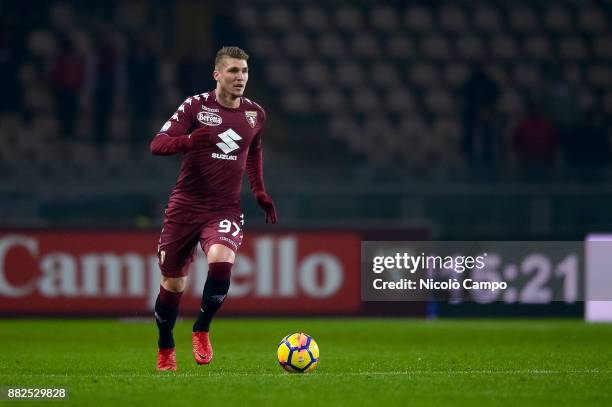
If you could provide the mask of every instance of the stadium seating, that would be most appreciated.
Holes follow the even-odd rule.
[[[319,112],[331,135],[346,140],[347,145],[375,161],[381,151],[368,151],[364,137],[382,138],[390,131],[401,141],[414,136],[397,118],[422,122],[421,136],[426,137],[433,152],[456,163],[460,154],[458,142],[449,147],[457,149],[448,153],[449,144],[434,139],[443,135],[451,117],[454,139],[460,139],[462,111],[461,88],[469,76],[474,65],[485,62],[487,72],[500,88],[500,97],[496,107],[500,129],[508,129],[521,113],[526,99],[536,93],[545,93],[550,79],[546,74],[553,63],[563,72],[563,78],[578,94],[582,109],[596,108],[609,118],[610,102],[612,46],[610,10],[597,1],[577,2],[569,0],[551,3],[518,1],[376,3],[365,1],[356,3],[336,2],[309,3],[260,0],[239,2],[240,23],[255,57],[267,61],[266,79],[281,98],[281,109],[290,116]],[[365,116],[373,112],[387,116],[375,122],[368,121]],[[378,143],[391,151],[397,143]],[[288,58],[277,58],[279,46]]]
[[[437,157],[439,167],[452,172],[467,165],[461,147],[464,107],[463,86],[477,64],[482,66],[499,87],[499,98],[495,108],[503,140],[533,93],[547,93],[552,65],[570,88],[582,110],[594,110],[612,123],[612,23],[610,7],[599,1],[515,1],[373,2],[319,2],[268,0],[235,0],[235,22],[257,67],[257,90],[290,136],[298,137],[304,124],[316,123],[318,131],[308,134],[316,144],[330,138],[344,144],[347,151],[378,165],[386,157],[409,157],[403,168],[422,167],[427,157]],[[179,90],[177,68],[179,56],[163,38],[171,38],[170,27],[161,27],[158,36],[147,29],[152,17],[165,18],[164,10],[144,2],[109,2],[98,11],[107,18],[92,25],[87,9],[74,2],[49,4],[25,27],[24,53],[19,60],[19,80],[23,90],[21,112],[1,112],[0,151],[3,167],[11,168],[10,174],[34,172],[40,179],[65,176],[68,168],[78,176],[135,178],[142,171],[174,175],[175,161],[151,160],[145,147],[148,135],[135,140],[132,128],[135,119],[131,111],[126,70],[141,35],[154,44],[153,57],[159,62],[157,87],[165,97],[154,101],[146,121],[152,133],[184,97]],[[85,80],[79,89],[74,133],[68,137],[63,132],[49,69],[60,55],[64,38],[69,38],[83,60]],[[101,28],[117,55],[118,73],[105,139],[96,140],[96,106],[90,69],[95,60],[96,31]],[[268,140],[273,151],[276,137]],[[290,153],[300,155],[301,146]]]

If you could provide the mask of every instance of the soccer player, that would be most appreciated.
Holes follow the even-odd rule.
[[[216,55],[213,76],[216,82],[215,90],[188,97],[165,124],[151,142],[151,152],[155,155],[182,154],[180,172],[166,209],[158,247],[158,260],[162,275],[160,291],[155,304],[155,317],[159,332],[157,370],[176,370],[176,359],[173,329],[177,316],[180,299],[184,290],[186,277],[196,246],[200,244],[208,259],[208,275],[204,286],[200,311],[192,331],[193,356],[198,364],[209,364],[214,356],[209,336],[211,320],[223,303],[230,286],[231,269],[242,240],[244,219],[240,207],[240,193],[243,175],[246,170],[253,195],[266,214],[266,223],[277,223],[277,217],[274,203],[264,187],[262,163],[262,134],[266,120],[266,113],[260,105],[243,96],[248,79],[248,55],[239,47],[222,47]]]

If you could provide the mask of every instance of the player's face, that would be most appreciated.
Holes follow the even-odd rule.
[[[246,60],[228,57],[224,57],[217,68],[214,72],[213,75],[219,86],[222,91],[235,97],[239,97],[243,95],[248,79],[248,66]]]

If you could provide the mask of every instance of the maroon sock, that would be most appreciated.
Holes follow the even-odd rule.
[[[160,284],[160,289],[159,298],[161,303],[169,308],[173,308],[178,306],[183,292],[173,292],[166,289]]]
[[[231,270],[234,264],[227,262],[215,262],[209,264],[208,276],[213,278],[217,280],[229,280],[231,276]]]
[[[203,293],[199,315],[193,326],[193,332],[209,332],[210,324],[215,314],[222,305],[229,289],[230,283],[231,269],[234,264],[227,262],[216,262],[209,264],[208,276],[205,283]]]

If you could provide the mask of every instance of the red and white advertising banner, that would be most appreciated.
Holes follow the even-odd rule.
[[[153,232],[51,231],[0,231],[0,315],[109,315],[142,316],[149,315],[159,290],[160,274],[156,253],[158,234]],[[360,312],[360,234],[349,232],[298,232],[274,234],[248,234],[238,254],[232,272],[231,288],[222,310],[224,314],[349,314]],[[191,268],[187,287],[181,303],[181,312],[194,313],[198,310],[207,270],[207,260],[198,248],[198,255]]]

